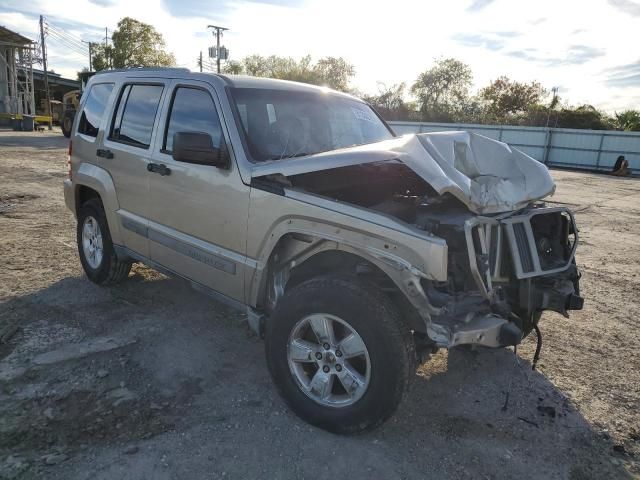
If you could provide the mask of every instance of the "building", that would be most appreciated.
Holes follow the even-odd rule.
[[[32,67],[35,59],[35,43],[31,40],[0,25],[0,114],[35,114],[36,106],[33,85]]]
[[[9,119],[15,114],[47,115],[46,102],[46,90],[43,70],[32,68],[41,62],[38,46],[35,42],[0,25],[0,121]],[[47,75],[52,106],[51,110],[54,122],[58,120],[61,113],[61,104],[64,94],[71,91],[80,89],[80,81],[72,79],[64,78],[59,74],[49,70]]]
[[[62,101],[64,95],[70,91],[80,89],[80,80],[65,78],[59,74],[49,70],[48,73],[48,79],[50,91],[50,96],[51,100]],[[43,70],[37,69],[33,69],[33,78],[36,101],[36,105],[40,105],[39,99],[45,100],[46,96]]]

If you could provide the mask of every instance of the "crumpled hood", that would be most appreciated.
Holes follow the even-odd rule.
[[[434,188],[439,194],[450,193],[461,201],[474,213],[487,214],[512,211],[524,207],[532,201],[541,199],[554,193],[555,185],[546,166],[507,144],[470,132],[438,132],[405,136],[381,142],[322,153],[305,157],[266,162],[255,166],[251,174],[254,178],[272,174],[280,174],[287,176],[353,165],[396,159],[404,163]]]

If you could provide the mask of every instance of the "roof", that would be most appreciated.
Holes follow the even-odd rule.
[[[8,43],[12,44],[16,46],[27,46],[34,42],[28,38],[3,26],[0,26],[0,42]]]
[[[255,88],[307,92],[327,93],[327,92],[357,100],[358,98],[348,94],[323,87],[309,84],[291,81],[260,77],[256,77],[244,75],[235,75],[193,72],[185,68],[147,67],[143,68],[135,68],[115,70],[106,70],[98,72],[96,76],[117,76],[124,75],[132,77],[146,77],[179,78],[198,80],[210,80],[213,78],[229,86],[236,88]]]
[[[357,98],[345,93],[333,90],[327,87],[318,86],[310,84],[292,81],[261,77],[256,77],[245,75],[225,75],[218,75],[226,80],[229,85],[236,88],[256,88],[289,90],[326,93],[328,91],[353,98]]]
[[[80,88],[80,81],[76,79],[71,79],[62,77],[58,74],[57,76],[56,74],[52,75],[51,72],[48,72],[48,80],[50,85],[61,85],[76,88]],[[34,80],[44,80],[44,71],[36,71],[34,68],[33,75]]]
[[[80,81],[76,79],[64,78],[59,74],[54,72],[48,71],[48,80],[50,85],[60,85],[75,88],[77,89],[80,88]],[[44,70],[33,69],[33,76],[34,80],[43,81],[44,79]],[[24,72],[25,71],[21,70],[17,73],[19,78],[24,78]]]

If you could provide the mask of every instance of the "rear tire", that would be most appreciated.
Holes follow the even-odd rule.
[[[355,278],[330,276],[308,280],[292,288],[281,298],[267,323],[265,344],[267,363],[273,380],[284,400],[297,415],[309,423],[335,433],[347,434],[360,432],[377,427],[393,414],[407,391],[416,369],[415,345],[409,327],[402,321],[394,304],[378,289]],[[328,338],[318,334],[323,325],[333,332]]]
[[[62,133],[66,138],[70,138],[74,117],[73,115],[65,114],[63,117],[61,124]]]
[[[78,251],[83,268],[88,278],[93,282],[100,285],[106,285],[118,283],[127,278],[133,263],[119,260],[114,249],[102,203],[99,198],[92,198],[84,203],[80,208],[78,213],[77,234]]]

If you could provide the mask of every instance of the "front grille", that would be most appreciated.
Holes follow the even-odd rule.
[[[578,239],[578,233],[572,213],[564,207],[554,208],[537,208],[529,210],[523,214],[503,219],[500,222],[503,226],[508,238],[513,264],[517,278],[521,279],[544,275],[562,271],[569,267],[574,257]]]
[[[465,235],[471,276],[485,298],[491,299],[493,292],[493,282],[505,281],[504,273],[505,267],[519,279],[530,278],[563,271],[568,268],[573,260],[578,240],[578,233],[572,213],[567,208],[558,208],[540,208],[532,209],[522,214],[500,219],[481,217],[472,218],[465,222]],[[551,260],[546,258],[541,261],[541,255],[552,256]],[[503,257],[510,252],[510,261]]]
[[[527,273],[534,271],[534,266],[530,248],[526,230],[523,223],[514,223],[513,226],[516,243],[520,260],[522,267],[522,272]]]

